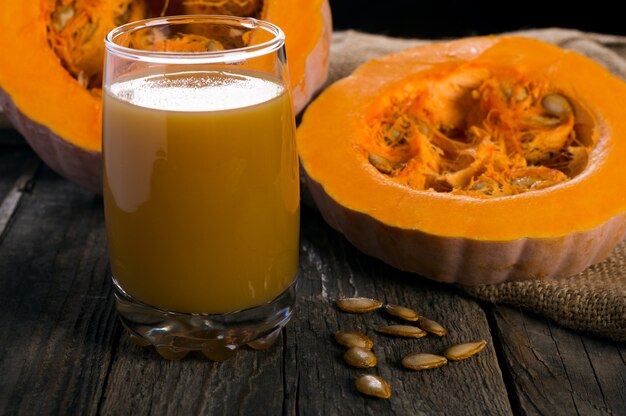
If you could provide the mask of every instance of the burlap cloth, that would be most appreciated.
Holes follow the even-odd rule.
[[[473,287],[462,287],[465,291],[476,298],[492,302],[516,305],[546,316],[563,325],[576,330],[583,331],[621,341],[626,341],[626,242],[622,242],[614,251],[610,258],[578,275],[559,280],[517,282]],[[371,58],[417,45],[433,42],[428,40],[391,38],[383,36],[347,31],[333,34],[329,84],[349,74],[360,64]],[[581,53],[599,62],[622,79],[626,79],[626,37],[604,35],[559,29],[545,29],[519,32],[515,34],[537,38]],[[614,190],[626,192],[626,185],[624,190]]]

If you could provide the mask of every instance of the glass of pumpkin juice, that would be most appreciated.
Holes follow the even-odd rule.
[[[299,183],[294,120],[284,48],[284,33],[272,24],[250,18],[199,15],[148,19],[116,28],[107,35],[103,100],[103,167],[105,216],[117,311],[132,340],[141,345],[153,345],[161,355],[174,360],[193,350],[201,351],[212,360],[226,359],[244,344],[258,349],[270,346],[290,318],[294,307],[298,265],[299,239]]]

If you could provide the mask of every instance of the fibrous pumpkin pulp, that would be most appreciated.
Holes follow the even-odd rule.
[[[441,281],[474,284],[572,275],[607,257],[615,245],[624,238],[626,226],[626,162],[626,119],[623,115],[623,104],[626,100],[626,84],[594,62],[574,52],[529,38],[492,36],[422,46],[370,61],[346,78],[333,85],[308,107],[298,132],[298,147],[312,196],[327,222],[344,234],[357,248],[394,266]]]

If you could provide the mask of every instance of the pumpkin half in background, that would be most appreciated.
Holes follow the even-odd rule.
[[[359,249],[398,268],[441,281],[468,284],[494,283],[511,280],[569,276],[607,257],[626,232],[626,115],[626,84],[594,62],[578,54],[539,41],[517,37],[481,37],[424,46],[379,58],[362,65],[350,76],[332,85],[307,108],[297,135],[300,157],[312,195],[325,220]]]
[[[4,2],[0,17],[0,25],[3,29],[0,39],[0,48],[4,60],[0,68],[0,103],[9,118],[39,156],[52,168],[64,176],[96,192],[101,192],[101,93],[105,35],[115,27],[128,22],[154,16],[197,13],[222,14],[257,17],[275,23],[284,30],[295,108],[299,112],[325,80],[328,72],[331,29],[330,9],[327,0],[114,0],[29,0]]]

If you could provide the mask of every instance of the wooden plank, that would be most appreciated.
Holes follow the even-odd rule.
[[[38,160],[37,158],[31,150],[25,147],[5,147],[0,144],[0,205],[2,204],[10,190],[14,188],[19,177],[24,174],[26,165],[30,164]],[[0,133],[0,139],[2,136]]]
[[[22,200],[0,243],[0,358],[0,408],[6,414],[94,414],[98,407],[113,349],[116,324],[113,308],[107,262],[101,198],[79,188],[44,168],[31,192],[23,194]]]
[[[0,189],[0,195],[4,195],[0,207],[0,238],[1,238],[11,219],[16,211],[24,193],[30,192],[34,182],[34,177],[42,163],[36,158],[27,158],[23,165],[19,167],[19,175],[15,181],[12,188],[5,192]],[[10,177],[14,175],[6,175]]]
[[[329,230],[316,213],[307,211],[307,220],[303,225],[303,299],[295,323],[287,331],[287,366],[289,383],[297,394],[291,397],[291,408],[298,414],[340,414],[344,415],[381,414],[444,414],[449,415],[485,414],[510,415],[511,410],[495,353],[487,320],[480,306],[450,286],[427,281],[411,274],[398,271],[376,260],[361,254],[337,233]],[[383,310],[361,315],[354,315],[339,311],[332,301],[342,296],[364,296],[377,298],[385,302],[411,306],[421,314],[442,323],[450,332],[444,337],[431,336],[416,340],[391,338],[375,333],[373,328],[395,322]],[[466,361],[450,363],[442,368],[414,373],[399,364],[403,356],[414,351],[440,353],[451,344],[484,338],[489,344],[486,350]],[[375,370],[363,370],[348,368],[342,360],[344,349],[334,342],[332,335],[336,330],[353,328],[366,332],[374,341],[379,364]],[[361,396],[354,388],[354,377],[363,372],[379,374],[391,383],[393,394],[388,401]]]
[[[17,207],[21,198],[22,193],[29,191],[30,184],[38,168],[41,163],[35,154],[27,147],[26,143],[23,139],[15,130],[9,129],[0,129],[0,238]]]
[[[0,128],[0,146],[5,149],[8,147],[21,147],[25,148],[28,147],[27,143],[17,130],[10,128]],[[2,123],[0,122],[0,127]],[[0,117],[1,120],[1,114]]]
[[[423,281],[412,275],[402,273],[357,252],[338,234],[328,228],[316,212],[303,210],[300,289],[301,295],[294,319],[287,327],[277,345],[265,352],[241,350],[235,359],[222,363],[210,363],[197,354],[180,362],[163,362],[152,349],[142,350],[131,345],[125,337],[120,340],[101,409],[103,414],[266,414],[270,415],[323,414],[359,415],[372,414],[444,414],[451,415],[484,414],[504,415],[512,413],[497,361],[485,315],[479,305],[451,287]],[[332,301],[339,296],[373,296],[385,301],[415,306],[421,313],[445,324],[450,333],[443,338],[431,337],[419,340],[401,340],[380,336],[373,332],[374,327],[392,321],[380,311],[364,315],[352,315],[339,312]],[[449,344],[483,338],[489,342],[488,348],[476,357],[435,370],[418,373],[403,369],[399,363],[402,355],[418,349],[440,353]],[[349,368],[342,361],[343,349],[335,344],[332,335],[337,329],[360,328],[372,336],[380,363],[376,369],[360,370]],[[377,373],[389,380],[394,390],[391,400],[381,400],[362,396],[354,389],[353,378],[361,372]]]
[[[193,353],[180,361],[168,361],[161,359],[152,348],[143,349],[132,345],[124,335],[120,341],[104,395],[105,399],[101,409],[101,414],[159,415],[163,414],[180,415],[196,414],[217,415],[255,414],[282,415],[283,391],[282,341],[278,339],[278,344],[269,350],[258,352],[247,349],[240,350],[232,360],[220,363],[210,362],[198,353]]]
[[[514,384],[514,393],[517,397],[523,415],[589,415],[626,414],[626,345],[577,333],[560,326],[547,319],[525,311],[499,305],[494,312],[503,346],[504,358]]]

